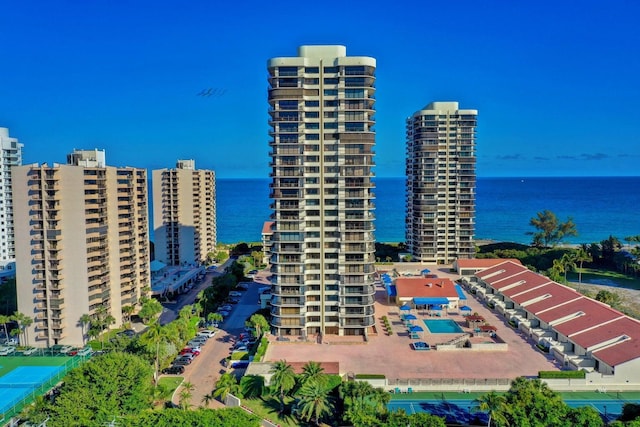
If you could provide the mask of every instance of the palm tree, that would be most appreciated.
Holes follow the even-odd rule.
[[[323,416],[331,414],[334,409],[333,399],[329,395],[328,390],[321,384],[312,380],[305,383],[304,384],[299,393],[299,399],[297,403],[297,407],[299,411],[300,416],[307,421],[314,420],[312,421],[318,426],[319,421]]]
[[[126,322],[130,322],[131,320],[131,316],[135,310],[135,307],[132,305],[125,305],[127,306],[123,306],[121,310],[123,317],[126,321]]]
[[[6,315],[0,315],[0,324],[2,324],[4,328],[4,331],[6,339],[10,338],[9,337],[9,333],[7,329],[7,325],[6,325],[11,319],[11,317]]]
[[[256,337],[260,337],[262,334],[263,330],[268,330],[269,326],[269,324],[265,317],[259,314],[255,314],[250,317],[249,321],[251,325],[255,328],[256,332]]]
[[[321,367],[320,363],[313,361],[308,361],[302,368],[302,373],[300,379],[303,385],[310,381],[315,381],[322,385],[326,384],[327,378],[324,372],[324,368]]]
[[[391,397],[390,393],[380,387],[378,387],[373,389],[373,392],[370,397],[373,404],[377,413],[382,413],[387,411],[387,405],[390,401]]]
[[[475,411],[480,411],[487,412],[488,416],[488,422],[487,427],[491,426],[492,419],[496,420],[500,423],[503,424],[507,423],[507,420],[504,414],[505,414],[507,407],[505,397],[493,391],[481,396],[474,400],[475,405],[473,409]]]
[[[81,326],[83,335],[83,342],[86,346],[86,339],[88,339],[88,329],[87,329],[90,324],[91,320],[91,318],[89,314],[84,314],[80,317],[79,322]]]
[[[211,393],[206,394],[203,396],[201,401],[202,405],[201,407],[208,407],[209,405],[215,398],[213,395],[213,392],[209,392]]]
[[[588,253],[586,244],[584,244],[574,253],[574,261],[579,263],[578,277],[579,279],[579,285],[581,285],[581,281],[583,266],[583,262],[592,262],[593,260],[592,256]]]
[[[272,375],[270,383],[271,385],[278,394],[280,402],[280,413],[284,412],[285,406],[284,399],[287,394],[295,385],[295,374],[291,365],[284,360],[282,360],[274,363],[270,371]]]
[[[219,398],[223,403],[228,393],[235,395],[239,394],[240,388],[236,378],[233,374],[227,373],[223,373],[215,385],[215,389],[211,392],[213,396]]]
[[[259,397],[261,400],[266,388],[265,381],[264,377],[260,375],[244,375],[240,381],[240,386],[244,397],[250,398]]]
[[[141,337],[141,340],[148,345],[152,345],[155,347],[154,382],[155,386],[159,385],[158,384],[159,358],[159,351],[160,343],[166,338],[166,334],[164,329],[162,325],[156,320],[151,323],[145,332]]]
[[[561,261],[563,265],[564,273],[564,279],[565,285],[567,282],[567,275],[568,271],[575,269],[576,267],[575,259],[573,255],[568,253],[566,253],[562,256]]]

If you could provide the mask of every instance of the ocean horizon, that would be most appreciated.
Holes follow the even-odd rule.
[[[568,238],[562,243],[573,244],[600,242],[612,235],[622,240],[625,236],[640,235],[640,216],[636,213],[640,202],[640,177],[478,177],[477,182],[476,207],[476,240],[506,241],[527,244],[531,243],[531,236],[526,234],[535,230],[528,223],[539,212],[550,209],[563,223],[571,216],[578,231],[578,236]],[[271,213],[269,194],[269,178],[223,178],[217,180],[217,238],[220,243],[260,242],[263,222],[268,221]],[[375,213],[376,240],[380,242],[404,242],[405,177],[375,179],[376,208]]]

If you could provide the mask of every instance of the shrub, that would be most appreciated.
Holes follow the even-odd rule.
[[[356,374],[355,377],[355,379],[384,379],[387,377],[383,374]]]
[[[586,375],[584,370],[570,370],[568,371],[539,371],[538,376],[541,379],[584,379]]]

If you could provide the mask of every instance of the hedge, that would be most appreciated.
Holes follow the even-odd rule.
[[[584,379],[586,375],[585,371],[581,370],[570,370],[566,371],[539,371],[538,376],[541,379]]]
[[[384,379],[387,377],[383,374],[356,374],[355,377],[355,379]]]

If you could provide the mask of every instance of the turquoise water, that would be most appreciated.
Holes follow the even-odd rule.
[[[425,319],[424,322],[430,333],[434,334],[443,333],[460,333],[464,331],[458,326],[456,322],[450,319],[436,320]]]

